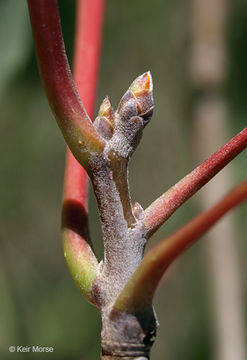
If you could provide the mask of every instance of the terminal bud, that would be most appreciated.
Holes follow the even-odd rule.
[[[121,119],[125,120],[135,116],[142,117],[144,127],[149,121],[153,113],[154,104],[153,101],[153,86],[151,74],[149,71],[140,76],[136,79],[134,81],[131,85],[128,90],[124,95],[121,100],[117,111]]]

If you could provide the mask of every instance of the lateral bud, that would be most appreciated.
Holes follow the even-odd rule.
[[[94,122],[94,126],[97,131],[104,139],[108,140],[112,137],[114,126],[114,112],[109,97],[107,96],[103,101],[100,107],[98,115]]]
[[[142,220],[144,217],[144,211],[141,205],[137,202],[135,202],[132,206],[132,210],[134,215],[137,220]]]
[[[150,120],[153,113],[154,106],[153,97],[153,86],[152,79],[150,71],[149,71],[137,77],[134,81],[130,86],[128,90],[124,95],[120,101],[117,112],[122,120],[126,120],[132,117],[138,116],[142,118],[144,127]]]

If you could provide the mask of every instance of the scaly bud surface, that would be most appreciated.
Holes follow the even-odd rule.
[[[109,98],[108,95],[103,101],[101,105],[99,110],[98,117],[95,119],[94,126],[97,131],[105,140],[109,140],[112,136],[114,127],[114,111]]]
[[[118,112],[120,116],[123,120],[134,116],[138,116],[143,119],[144,127],[148,123],[153,113],[154,106],[153,99],[153,84],[151,74],[149,71],[137,77],[134,81],[130,86],[128,90],[124,95],[121,100],[118,108]]]
[[[103,100],[103,101],[100,107],[98,115],[99,117],[103,117],[107,118],[110,123],[114,126],[114,111],[112,105],[108,96]]]
[[[150,72],[146,72],[134,80],[134,81],[121,99],[117,110],[115,116],[114,134],[111,140],[111,146],[118,155],[128,159],[136,148],[141,138],[143,129],[149,121],[152,115],[154,106],[153,101],[153,86],[151,74]]]
[[[153,89],[152,79],[150,71],[147,72],[141,75],[137,78],[134,81],[131,85],[129,89],[133,92],[135,96],[138,96],[138,94],[147,91],[152,91]]]
[[[153,103],[153,84],[152,80],[151,73],[148,71],[137,78],[131,85],[129,89],[129,90],[134,96],[136,100],[137,104],[138,111],[138,115],[143,118],[145,126],[150,119],[153,113],[154,104]]]

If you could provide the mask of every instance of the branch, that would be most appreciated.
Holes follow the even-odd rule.
[[[154,248],[145,256],[143,261],[129,281],[120,295],[115,304],[115,309],[122,311],[139,311],[147,308],[151,306],[154,294],[158,284],[161,278],[168,267],[174,260],[190,246],[194,243],[206,232],[224,215],[239,204],[247,199],[247,179],[236,187],[214,206],[196,217],[176,232],[164,240]]]
[[[74,157],[67,147],[67,155],[65,171],[62,213],[62,231],[64,254],[72,277],[78,287],[87,298],[92,301],[90,292],[92,283],[96,277],[97,269],[97,260],[92,250],[92,246],[89,235],[88,224],[88,212],[87,208],[88,198],[88,177],[86,172]],[[79,94],[82,99],[89,114],[92,118],[94,107],[101,42],[101,36],[103,21],[104,0],[77,0],[77,10],[75,44],[74,57],[74,78]]]
[[[143,211],[139,204],[132,206],[129,192],[128,175],[128,163],[140,140],[144,128],[150,120],[153,112],[153,91],[151,73],[147,72],[135,79],[121,99],[118,107],[115,113],[112,107],[109,98],[105,98],[99,110],[99,114],[95,121],[95,126],[105,139],[106,145],[103,154],[95,157],[90,163],[90,175],[99,210],[104,248],[104,259],[100,267],[100,273],[94,284],[95,296],[99,301],[98,306],[105,309],[109,308],[106,304],[113,304],[128,280],[142,260],[146,240],[142,235],[142,225],[140,220]]]
[[[166,192],[150,205],[145,211],[145,217],[143,221],[143,225],[146,231],[146,236],[149,237],[188,199],[210,180],[222,169],[242,151],[247,147],[247,127],[244,129],[210,157]]]
[[[28,0],[29,9],[37,57],[41,78],[51,107],[57,120],[58,124],[62,131],[66,141],[76,158],[86,167],[88,159],[92,154],[103,150],[104,146],[104,141],[97,133],[85,110],[77,93],[71,74],[64,46],[60,23],[60,19],[56,0]]]

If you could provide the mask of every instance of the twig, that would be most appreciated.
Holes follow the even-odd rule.
[[[216,152],[208,159],[201,164],[194,170],[186,176],[166,192],[150,205],[145,211],[145,217],[143,221],[147,236],[150,237],[180,206],[200,189],[204,185],[210,180],[223,168],[241,152],[247,147],[247,126],[237,135]]]
[[[65,51],[60,23],[60,19],[56,0],[28,0],[29,9],[36,51],[41,78],[51,107],[67,143],[75,156],[85,166],[87,166],[88,158],[96,151],[103,150],[104,146],[104,142],[95,129],[81,102],[73,81],[67,58]]]
[[[140,311],[151,306],[154,294],[159,281],[170,264],[183,252],[196,241],[224,215],[233,208],[247,199],[247,178],[214,206],[210,209],[197,216],[192,220],[176,232],[164,240],[157,246],[150,251],[144,258],[142,263],[128,282],[115,304],[115,308],[122,311]]]
[[[65,172],[62,212],[63,244],[66,260],[73,279],[80,289],[84,289],[84,283],[88,277],[93,281],[96,275],[97,269],[97,262],[91,250],[92,246],[89,235],[88,224],[88,212],[87,208],[88,198],[88,177],[86,172],[74,157],[68,147],[67,154]],[[77,0],[77,11],[75,44],[74,57],[74,77],[76,86],[80,96],[83,100],[86,109],[90,116],[93,117],[95,98],[101,41],[101,37],[103,21],[104,0]],[[86,290],[87,296],[92,301],[89,295],[91,287],[91,283],[89,283]],[[89,263],[89,268],[85,268],[84,263],[87,259]],[[90,268],[92,271],[91,275],[87,272]],[[83,278],[77,275],[84,273]],[[87,51],[90,47],[91,51]]]

